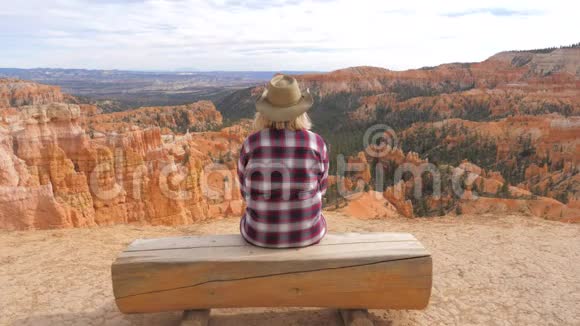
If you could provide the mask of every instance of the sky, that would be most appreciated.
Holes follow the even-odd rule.
[[[32,68],[37,67],[137,70],[195,70],[280,71],[284,70],[327,71],[353,66],[368,65],[400,70],[453,62],[470,62],[481,61],[498,52],[506,50],[539,48],[572,44],[580,41],[580,2],[572,0],[480,1],[432,0],[211,0],[5,0],[0,9],[0,67]]]

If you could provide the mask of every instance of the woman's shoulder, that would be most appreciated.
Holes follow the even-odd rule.
[[[318,134],[310,130],[304,130],[309,136],[310,137],[316,139],[316,140],[324,142],[324,139]]]
[[[326,143],[324,139],[318,134],[312,131],[305,129],[301,131],[307,136],[305,137],[309,140],[308,142],[312,148],[320,152],[326,150]]]
[[[264,129],[256,131],[253,132],[246,138],[244,143],[247,145],[255,142],[264,137],[264,134],[267,133],[268,130],[267,129]]]

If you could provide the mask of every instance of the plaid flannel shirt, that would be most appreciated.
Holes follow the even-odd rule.
[[[247,206],[240,223],[240,233],[251,244],[262,247],[281,248],[309,246],[320,241],[326,233],[326,222],[322,213],[322,196],[326,192],[329,162],[326,145],[321,136],[306,130],[297,131],[264,129],[249,136],[242,145],[238,165],[238,175],[241,193],[246,202]]]

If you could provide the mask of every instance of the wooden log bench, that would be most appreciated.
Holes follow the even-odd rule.
[[[421,309],[426,307],[430,297],[432,281],[432,261],[429,253],[413,235],[403,233],[344,233],[340,234],[329,234],[318,244],[310,247],[295,249],[266,249],[249,245],[238,235],[198,236],[135,240],[112,264],[112,277],[114,294],[118,308],[124,313],[142,313],[185,310],[183,325],[206,325],[210,308],[279,307],[322,307],[339,309],[346,324],[361,325],[361,313],[369,309]]]

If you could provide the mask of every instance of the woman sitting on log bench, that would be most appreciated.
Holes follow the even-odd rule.
[[[277,75],[269,83],[256,103],[257,111],[254,124],[257,131],[248,137],[242,146],[238,163],[238,172],[241,192],[247,206],[240,223],[240,231],[244,239],[252,245],[271,248],[280,248],[303,247],[318,243],[325,235],[327,230],[325,218],[322,213],[322,196],[326,192],[329,162],[326,145],[321,136],[310,131],[311,123],[306,111],[313,105],[313,97],[307,90],[303,95],[295,78],[284,75]]]
[[[339,309],[345,325],[373,325],[365,309],[422,309],[428,305],[432,282],[432,262],[430,254],[414,236],[403,233],[355,233],[327,234],[326,222],[321,210],[321,200],[327,186],[329,160],[325,143],[320,136],[309,131],[310,122],[305,113],[312,104],[312,98],[308,92],[302,96],[295,79],[281,75],[273,78],[257,103],[256,125],[258,130],[244,141],[238,165],[241,192],[248,205],[240,223],[241,235],[210,235],[134,240],[113,264],[111,273],[116,304],[123,313],[141,313],[185,310],[182,326],[207,326],[212,308],[285,307],[322,307]],[[289,248],[306,247],[292,250],[271,250],[267,248]]]

